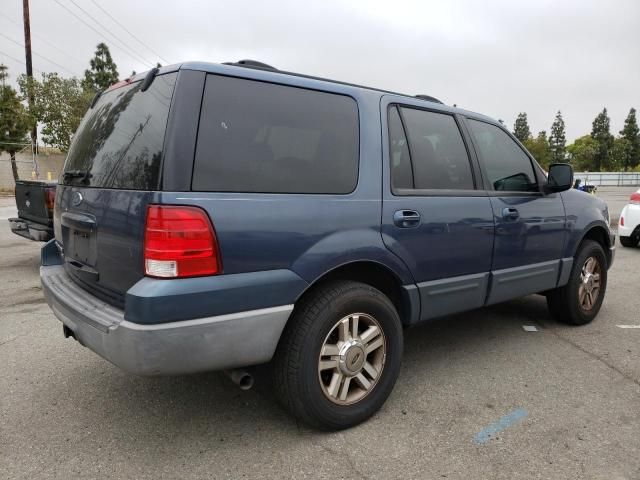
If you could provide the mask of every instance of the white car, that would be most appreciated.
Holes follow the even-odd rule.
[[[632,194],[628,203],[623,209],[620,216],[618,229],[618,233],[622,246],[629,247],[636,247],[640,242],[640,189]]]

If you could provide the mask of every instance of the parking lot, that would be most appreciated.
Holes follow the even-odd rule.
[[[640,251],[618,247],[603,308],[592,325],[574,328],[555,323],[548,315],[544,297],[534,296],[469,313],[440,319],[407,331],[402,371],[393,393],[380,412],[361,426],[338,433],[320,433],[297,424],[271,398],[268,382],[258,377],[258,388],[243,393],[220,373],[170,378],[140,378],[124,373],[70,339],[63,339],[61,323],[56,320],[42,297],[38,274],[40,245],[11,234],[6,218],[13,210],[13,198],[0,198],[0,473],[0,478],[296,478],[421,478],[476,479],[555,478],[640,479],[640,328],[621,328],[617,325],[640,325]],[[634,188],[628,191],[603,192],[622,204]],[[534,326],[538,331],[526,331],[523,326]],[[620,208],[616,202],[611,212],[617,214]]]

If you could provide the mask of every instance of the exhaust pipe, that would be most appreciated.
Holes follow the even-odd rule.
[[[84,347],[86,347],[80,338],[77,337],[74,331],[70,328],[63,324],[63,334],[65,338],[72,338]]]
[[[225,370],[224,373],[230,378],[232,382],[236,384],[240,389],[245,391],[251,389],[254,383],[254,379],[253,376],[244,370],[240,369],[236,369],[232,370]]]
[[[63,334],[65,338],[72,338],[76,340],[77,340],[74,333],[70,328],[63,324]]]

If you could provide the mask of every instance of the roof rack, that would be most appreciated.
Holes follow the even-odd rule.
[[[415,97],[416,98],[436,103],[443,104],[443,102],[439,100],[432,96],[421,94],[415,95]]]
[[[272,66],[262,62],[254,60],[248,59],[244,59],[236,62],[224,62],[225,65],[231,65],[252,68],[261,69],[266,70],[277,71],[278,69]]]
[[[409,95],[387,90],[371,87],[335,80],[309,75],[292,72],[278,69],[272,66],[259,61],[249,59],[245,59],[235,62],[223,62],[224,65],[228,65],[249,68],[276,72],[282,74],[323,81],[360,88],[401,96],[410,97]],[[413,97],[416,98],[444,105],[444,103],[432,96],[419,94]]]

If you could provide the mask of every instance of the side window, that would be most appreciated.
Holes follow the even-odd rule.
[[[473,177],[469,157],[456,121],[452,115],[438,113],[405,107],[400,108],[408,140],[411,159],[414,189],[463,189],[470,190],[474,189]]]
[[[531,161],[522,149],[501,129],[493,125],[468,118],[471,130],[479,150],[479,155],[484,164],[489,180],[496,191],[538,191],[536,179]]]
[[[359,132],[357,103],[347,96],[238,78],[209,75],[206,81],[197,143],[192,184],[193,191],[284,193],[309,193],[346,194],[355,190],[358,174],[359,150]]]
[[[414,188],[413,179],[413,172],[408,144],[397,106],[391,106],[388,113],[389,133],[390,163],[392,186],[393,189],[410,189]]]

